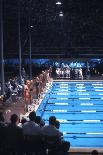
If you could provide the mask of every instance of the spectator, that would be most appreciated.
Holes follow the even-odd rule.
[[[66,154],[70,147],[70,142],[68,142],[62,139],[61,142],[62,147],[63,151],[62,149],[63,153],[65,150],[65,154]],[[58,130],[60,127],[60,122],[57,120],[56,119],[55,126]]]
[[[60,127],[60,122],[57,120],[56,119],[55,126],[58,130]]]
[[[39,126],[39,124],[38,126],[35,122],[36,118],[36,113],[34,111],[30,113],[29,116],[29,121],[23,124],[23,127],[22,125],[24,135],[37,135],[41,134],[41,130]]]
[[[98,155],[98,151],[96,150],[94,150],[90,153],[93,155]]]
[[[57,119],[55,122],[55,126],[59,131],[60,125],[60,123]],[[61,132],[62,137],[63,135],[63,133]]]
[[[49,125],[46,126],[42,128],[42,133],[44,136],[48,136],[49,138],[49,136],[53,137],[56,136],[54,140],[52,142],[52,148],[53,150],[55,146],[56,150],[54,151],[59,152],[60,152],[64,155],[67,155],[67,153],[70,147],[70,143],[63,140],[62,140],[61,136],[62,138],[63,133],[60,132],[59,129],[56,129],[60,127],[58,126],[54,126],[60,124],[56,119],[56,117],[55,116],[51,116],[50,118],[49,116]],[[50,143],[46,142],[48,143],[46,144],[51,144],[51,141]]]
[[[8,151],[10,152],[10,151],[15,153],[16,152],[20,152],[22,148],[21,149],[22,144],[23,136],[22,128],[21,128],[17,126],[18,116],[16,114],[12,114],[14,115],[11,115],[11,119],[10,117],[11,123],[7,125],[6,130],[6,146]]]
[[[44,120],[42,120],[40,116],[36,116],[36,118],[35,123],[36,123],[41,127],[43,127],[45,124]]]
[[[55,116],[51,116],[50,118],[49,116],[49,125],[47,125],[42,128],[42,132],[44,135],[51,136],[57,136],[61,137],[62,135],[62,133],[55,127],[56,117]]]
[[[28,154],[33,154],[35,152],[39,153],[42,152],[41,154],[43,154],[41,155],[45,154],[45,148],[42,142],[41,131],[41,129],[39,125],[35,123],[36,118],[36,114],[35,112],[31,112],[29,115],[29,119],[30,119],[29,121],[23,124],[22,129],[23,127],[24,139],[24,147],[25,145],[24,149],[27,155]]]

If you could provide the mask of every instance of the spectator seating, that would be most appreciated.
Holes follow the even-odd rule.
[[[58,151],[58,144],[60,144],[60,140],[59,140],[58,136],[44,136],[44,142],[46,146],[48,154],[51,154],[49,155],[57,153]]]
[[[45,155],[46,153],[46,148],[43,142],[42,137],[41,135],[24,135],[24,139],[23,142],[24,140],[23,145],[23,152],[27,154],[25,155],[30,155],[28,154],[32,155],[30,154],[35,153],[35,155]]]
[[[60,140],[61,139],[57,136],[44,136],[44,143],[47,149],[47,154],[50,155],[56,154],[57,155],[67,155],[67,153],[70,147],[70,143],[64,142],[66,141]]]

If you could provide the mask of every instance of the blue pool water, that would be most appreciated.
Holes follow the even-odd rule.
[[[56,117],[61,123],[60,129],[63,133],[64,136],[63,136],[65,140],[70,141],[71,145],[71,147],[103,147],[103,82],[53,82],[51,87],[48,91],[38,109],[36,113],[44,119],[47,124],[48,124],[48,118],[51,116],[56,116]]]

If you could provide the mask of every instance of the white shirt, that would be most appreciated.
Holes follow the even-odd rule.
[[[27,121],[29,122],[24,123],[22,127],[24,135],[37,135],[41,134],[41,129],[36,123],[32,121]]]
[[[55,126],[51,125],[47,125],[42,128],[42,133],[43,135],[52,136],[57,136],[61,137],[63,135]]]

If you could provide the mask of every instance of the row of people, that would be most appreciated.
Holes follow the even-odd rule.
[[[43,155],[43,151],[46,155],[46,150],[47,150],[53,153],[56,151],[56,154],[59,154],[60,151],[61,155],[66,155],[70,147],[70,143],[63,140],[62,138],[63,134],[59,131],[58,126],[58,121],[57,121],[55,116],[51,116],[49,119],[49,125],[46,125],[42,122],[43,120],[39,118],[38,120],[35,112],[31,112],[29,115],[29,121],[26,120],[22,122],[22,126],[18,126],[17,124],[18,118],[16,114],[13,114],[11,117],[11,123],[7,124],[4,123],[4,119],[1,113],[0,116],[0,142],[1,140],[0,147],[0,151],[3,152],[7,151],[9,155],[9,152],[14,154],[17,153],[26,153],[36,151],[36,150],[38,147],[38,151],[42,150],[41,155]],[[36,136],[41,137],[41,140],[38,146],[36,144],[36,142],[34,145],[34,137]],[[54,137],[56,137],[53,139],[49,139],[49,138]],[[48,138],[46,137],[50,137]]]
[[[43,71],[36,77],[31,80],[26,80],[24,86],[23,93],[24,99],[26,104],[30,104],[33,103],[33,99],[37,99],[39,98],[41,93],[43,92],[45,88],[47,83],[50,81],[51,77],[52,68],[50,66],[50,68],[44,71]]]
[[[57,121],[55,116],[51,116],[49,119],[49,125],[45,125],[45,123],[41,118],[41,117],[36,116],[35,112],[31,112],[29,115],[29,121],[23,118],[20,125],[20,122],[18,125],[18,116],[15,114],[11,115],[11,121],[9,124],[5,123],[4,118],[2,113],[0,111],[0,154],[2,155],[6,153],[6,154],[15,155],[30,155],[35,151],[41,155],[52,154],[56,153],[56,155],[66,155],[69,150],[70,146],[70,142],[66,142],[61,138],[63,134],[59,131],[59,127],[60,125],[59,121]],[[91,155],[98,155],[98,151],[97,150],[93,150],[91,153]],[[40,137],[42,138],[39,142],[41,143],[38,143],[37,138],[35,144],[34,136],[36,139],[36,134],[37,135],[39,139]],[[48,149],[48,153],[47,151]]]
[[[59,78],[63,78],[74,79],[78,80],[76,79],[82,79],[83,81],[83,75],[82,68],[77,68],[73,69],[72,67],[72,70],[69,66],[68,68],[66,67],[62,68],[56,68],[56,77]]]

